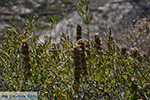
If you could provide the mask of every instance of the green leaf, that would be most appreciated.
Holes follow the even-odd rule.
[[[53,17],[49,17],[49,19],[50,23],[54,23],[55,22]]]
[[[83,14],[86,14],[86,12],[82,10],[79,11]]]
[[[85,5],[85,1],[84,0],[80,0],[80,2],[81,6]]]
[[[9,26],[5,26],[5,28],[11,29],[13,27]]]
[[[108,42],[108,38],[105,36],[104,37],[106,41],[107,40]]]
[[[14,15],[11,15],[10,21],[16,21]]]
[[[45,39],[48,40],[48,36],[44,36]]]
[[[88,4],[86,7],[86,14],[88,11]]]
[[[81,6],[74,4],[75,6],[81,10],[82,9]]]
[[[54,28],[53,25],[51,25],[48,27],[52,30]]]
[[[122,92],[121,97],[124,98],[125,94],[126,93]]]
[[[78,14],[85,22],[86,22],[85,18],[83,16],[79,11]]]
[[[140,32],[144,34],[142,35],[145,35],[146,37],[146,35],[142,29],[139,29]]]
[[[89,24],[90,24],[93,16],[91,15],[90,14],[89,20]]]
[[[149,29],[147,28],[146,28],[146,33],[147,37],[149,33]]]
[[[83,31],[84,34],[87,34],[87,32]]]

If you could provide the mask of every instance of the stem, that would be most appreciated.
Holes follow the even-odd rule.
[[[88,40],[88,45],[91,45],[89,44],[90,40],[90,34],[89,21],[88,14],[86,14],[86,19],[87,23],[85,24],[87,24],[87,28]],[[88,48],[90,51],[90,46]]]
[[[88,39],[88,43],[90,40],[90,33],[89,24],[87,24],[87,29]]]
[[[88,44],[89,43],[90,37],[90,32],[89,23],[89,19],[87,13],[86,15],[87,27],[88,40]]]

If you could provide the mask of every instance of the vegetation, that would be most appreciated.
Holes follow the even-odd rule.
[[[77,99],[89,100],[94,99],[129,99],[139,99],[148,100],[150,97],[150,68],[149,57],[146,52],[141,53],[142,49],[139,52],[138,47],[134,47],[129,51],[127,46],[123,45],[119,46],[117,41],[114,38],[111,30],[107,32],[107,36],[100,36],[98,33],[94,34],[94,40],[91,41],[85,40],[82,39],[82,27],[81,23],[77,23],[77,34],[76,43],[73,43],[70,39],[68,33],[59,34],[61,40],[59,43],[55,43],[50,40],[53,38],[45,36],[45,43],[37,43],[38,37],[36,34],[37,23],[38,19],[36,15],[32,17],[26,17],[27,23],[25,23],[26,27],[23,31],[15,27],[12,21],[16,22],[15,21],[13,16],[11,20],[12,22],[11,27],[7,27],[8,29],[5,38],[4,42],[0,48],[0,91],[37,91],[39,100],[51,100],[64,99],[68,100]],[[88,37],[90,33],[89,28],[91,17],[87,16],[88,15],[81,6],[85,4],[86,5],[87,0],[81,0],[81,4],[77,5],[81,12],[79,12],[81,17],[87,22]],[[149,34],[150,24],[150,19],[144,21],[148,23],[145,29],[138,27],[135,28],[139,30],[140,34],[148,38]],[[57,22],[55,18],[50,18],[50,22],[55,26]],[[105,38],[105,43],[101,40],[101,38]],[[52,25],[50,29],[54,29]],[[85,20],[84,14],[87,18]],[[85,8],[88,9],[88,7]]]

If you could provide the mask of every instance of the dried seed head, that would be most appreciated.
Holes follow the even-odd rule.
[[[84,40],[80,39],[76,42],[82,47],[84,47],[85,43],[84,44]]]
[[[124,55],[126,54],[126,51],[127,47],[123,45],[121,48],[121,54]]]
[[[134,48],[130,48],[132,49],[130,50],[133,57],[137,57],[138,53],[138,49],[135,47]]]
[[[85,43],[85,47],[88,47],[88,43],[86,41]]]
[[[77,35],[81,35],[82,27],[80,22],[78,22],[77,25]]]
[[[81,50],[80,45],[76,45],[72,48],[75,50],[72,51],[76,51],[80,52]]]
[[[84,40],[80,39],[76,42],[80,45],[81,51],[82,52],[86,51],[85,50],[85,44]]]
[[[79,44],[84,44],[84,40],[82,39],[80,39],[76,42]]]
[[[22,42],[22,46],[21,50],[23,55],[29,55],[29,50],[28,43],[26,39],[23,39]]]
[[[102,48],[99,46],[102,46],[102,43],[99,35],[97,34],[99,33],[95,33],[94,36],[95,44],[96,42],[95,46],[97,49],[98,50]]]
[[[74,92],[76,92],[77,94],[78,90],[80,81],[79,83],[79,81],[81,77],[81,68],[82,70],[81,65],[81,53],[82,49],[81,48],[80,49],[81,45],[75,45],[73,49],[73,54],[74,64],[75,65],[74,68],[73,72],[74,70],[74,75],[73,88]],[[81,40],[80,39],[80,41],[81,41]]]
[[[26,76],[26,77],[30,77],[32,74],[32,72],[30,70],[32,66],[29,64],[30,58],[28,55],[29,55],[29,51],[28,42],[26,39],[23,39],[22,42],[22,48],[21,49],[23,56],[24,54],[23,58],[24,64],[25,62],[24,68],[24,72]]]
[[[142,61],[143,57],[142,53],[139,53],[138,58],[139,61]]]
[[[28,40],[27,39],[23,39],[22,42],[23,44],[24,42],[24,44],[28,42]]]
[[[83,75],[87,75],[88,74],[86,61],[86,57],[85,50],[86,52],[84,40],[80,39],[79,41],[78,39],[78,44],[80,45],[81,51],[80,53],[81,57],[81,64],[83,72]]]
[[[26,64],[28,65],[25,65],[24,70],[25,76],[28,77],[32,76],[32,74],[31,70],[30,70],[32,66],[30,64]]]
[[[81,61],[81,55],[80,57],[81,50],[80,45],[75,45],[73,49],[73,57],[75,66],[80,66],[80,61],[81,63],[80,59]]]
[[[94,35],[94,39],[97,44],[99,44],[100,40],[100,37],[98,33],[95,33]]]
[[[94,38],[100,38],[99,34],[97,33],[95,33],[94,36]]]
[[[110,39],[112,42],[113,40],[113,36],[111,34]]]
[[[82,36],[82,28],[81,23],[78,22],[77,24],[77,28],[76,33],[77,31],[76,36],[76,41],[77,41],[82,38],[81,34]]]
[[[80,73],[81,75],[81,69],[83,69],[79,66],[75,66],[74,69],[74,79],[79,82],[80,77],[81,79]]]

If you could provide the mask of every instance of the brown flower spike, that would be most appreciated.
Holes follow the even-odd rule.
[[[122,55],[125,55],[126,53],[127,47],[123,45],[121,48],[121,51],[120,51]]]
[[[80,24],[78,21],[77,26],[76,33],[77,31],[76,36],[76,41],[79,41],[77,40],[82,39],[82,29],[81,22]]]
[[[23,55],[29,55],[29,52],[28,48],[29,50],[28,44],[26,39],[23,39],[22,42],[22,46],[21,50]]]
[[[81,51],[81,64],[83,72],[83,75],[88,75],[87,67],[86,60],[85,48],[85,44],[84,40],[80,39],[79,41],[78,39],[78,44],[80,45]]]
[[[97,50],[97,51],[102,50],[101,45],[102,47],[102,43],[99,35],[97,34],[99,33],[95,33],[94,36],[95,46]],[[99,53],[99,52],[98,51],[98,53]]]
[[[135,48],[131,48],[131,54],[135,59],[138,55],[138,50],[135,46]]]
[[[74,80],[72,85],[73,87],[73,91],[76,93],[78,93],[79,86],[80,84],[79,85],[81,76],[80,73],[81,75],[81,58],[80,53],[81,55],[81,50],[80,45],[76,45],[73,49],[73,53],[74,65],[75,65],[73,70],[74,72]]]
[[[30,69],[33,67],[29,64],[30,59],[29,54],[29,50],[28,41],[25,39],[23,39],[22,42],[22,46],[21,51],[23,55],[24,71],[26,77],[28,77],[32,76],[32,73]]]

